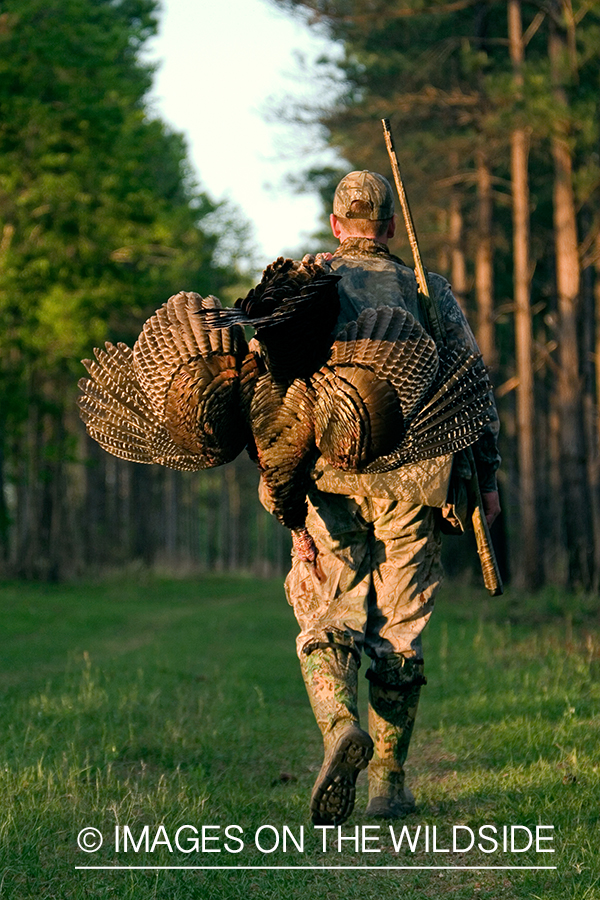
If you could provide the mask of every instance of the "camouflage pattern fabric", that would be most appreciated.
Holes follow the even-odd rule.
[[[359,655],[363,650],[372,658],[386,657],[394,653],[421,658],[421,636],[433,609],[434,599],[441,582],[440,541],[435,511],[426,506],[374,498],[350,497],[313,490],[309,494],[307,525],[319,551],[318,564],[322,579],[318,580],[312,568],[296,558],[286,581],[286,593],[301,629],[296,643],[299,657],[314,644],[344,645]]]
[[[452,453],[435,458],[405,465],[386,473],[361,475],[344,472],[330,465],[321,457],[317,462],[312,473],[312,477],[321,492],[362,495],[384,499],[395,499],[440,508],[447,502],[454,457]]]
[[[419,471],[352,476],[334,469],[321,458],[314,467],[306,525],[318,548],[317,570],[295,557],[286,582],[286,593],[300,627],[297,650],[311,702],[328,751],[340,723],[353,728],[358,719],[356,673],[363,650],[371,659],[369,673],[369,729],[375,745],[369,768],[369,815],[397,816],[414,809],[414,799],[404,785],[404,766],[416,715],[423,674],[421,635],[429,620],[442,578],[440,555],[439,513],[432,507],[445,503],[452,460],[451,456],[419,464]],[[341,306],[338,328],[356,319],[365,308],[404,307],[424,326],[414,272],[390,254],[386,246],[362,237],[345,240],[331,260],[331,269],[343,276],[338,286]],[[477,350],[475,340],[446,280],[433,274],[429,279],[447,330],[448,344]],[[473,450],[483,492],[496,490],[495,472],[500,461],[496,445],[498,421],[491,422]],[[466,459],[457,454],[454,459],[454,471],[465,476]],[[345,808],[344,817],[352,809],[353,799]]]
[[[369,708],[368,713],[369,731],[374,743],[374,754],[369,766],[369,796],[371,803],[371,811],[381,815],[403,814],[414,806],[414,799],[405,789],[405,773],[404,769],[417,711],[421,687],[425,682],[422,662],[392,656],[385,660],[375,660],[367,673],[369,680]],[[373,809],[373,801],[387,801],[378,808]]]
[[[354,654],[341,644],[337,646],[307,648],[310,652],[302,654],[300,658],[303,677],[316,721],[325,740],[340,724],[358,723],[359,717],[357,702],[358,683],[357,676],[359,664]]]
[[[350,644],[324,645],[312,642],[301,656],[301,669],[315,718],[323,736],[324,760],[312,790],[310,805],[313,824],[339,824],[347,819],[354,807],[356,781],[360,771],[366,768],[373,754],[373,743],[369,735],[359,727],[357,701],[357,672],[360,664]]]
[[[386,178],[379,174],[367,170],[351,172],[343,178],[336,188],[333,203],[333,215],[344,218],[366,218],[370,220],[385,220],[391,218],[394,213],[394,200],[392,188]],[[352,205],[357,201],[361,206],[360,212],[356,212]]]

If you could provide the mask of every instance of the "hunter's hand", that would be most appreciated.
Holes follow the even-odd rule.
[[[315,263],[322,266],[325,262],[326,263],[330,262],[333,258],[333,254],[327,251],[322,253],[312,254],[306,254],[302,259],[302,264],[310,264]]]
[[[498,490],[493,492],[482,493],[481,499],[485,516],[488,526],[491,526],[500,513],[501,509]]]
[[[302,527],[291,531],[294,550],[298,558],[305,562],[312,564],[316,563],[318,552],[317,548],[312,537],[306,528]]]

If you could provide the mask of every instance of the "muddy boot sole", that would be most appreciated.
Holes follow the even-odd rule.
[[[350,725],[342,731],[327,753],[312,792],[310,806],[313,823],[317,825],[341,824],[352,814],[355,800],[355,785],[359,772],[367,767],[373,753],[373,742],[368,734],[355,725]]]

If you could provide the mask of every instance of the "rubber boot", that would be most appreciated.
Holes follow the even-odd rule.
[[[357,704],[357,684],[358,662],[353,652],[342,646],[330,646],[315,649],[301,656],[301,667],[307,691],[316,720],[323,736],[324,750],[324,760],[312,792],[310,806],[313,824],[341,824],[349,817],[354,807],[356,779],[360,771],[366,768],[373,752],[373,743],[369,735],[360,728]]]
[[[416,807],[414,796],[406,786],[404,766],[407,756],[417,711],[421,687],[426,681],[423,675],[423,663],[399,656],[374,661],[367,675],[369,679],[369,731],[374,743],[374,753],[368,769],[369,787],[369,801],[366,812],[368,816],[379,818],[399,818],[413,812]]]

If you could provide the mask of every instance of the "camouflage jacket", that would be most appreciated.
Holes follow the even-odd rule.
[[[426,323],[419,299],[414,271],[390,253],[385,245],[366,238],[349,238],[339,247],[329,265],[342,278],[338,285],[341,308],[336,330],[356,319],[364,309],[384,306],[405,308],[426,328]],[[441,506],[445,502],[452,462],[451,455],[404,467],[394,472],[377,475],[350,475],[333,468],[322,457],[317,460],[313,474],[315,486],[322,491],[359,496],[385,497],[416,500],[424,505]],[[473,333],[446,279],[432,272],[428,277],[431,291],[441,313],[449,347],[467,347],[479,353]],[[484,433],[473,448],[482,493],[497,490],[495,474],[500,461],[497,445],[499,422],[494,403],[494,419],[488,424]],[[470,473],[464,454],[457,454],[453,465],[458,475],[468,478]]]

